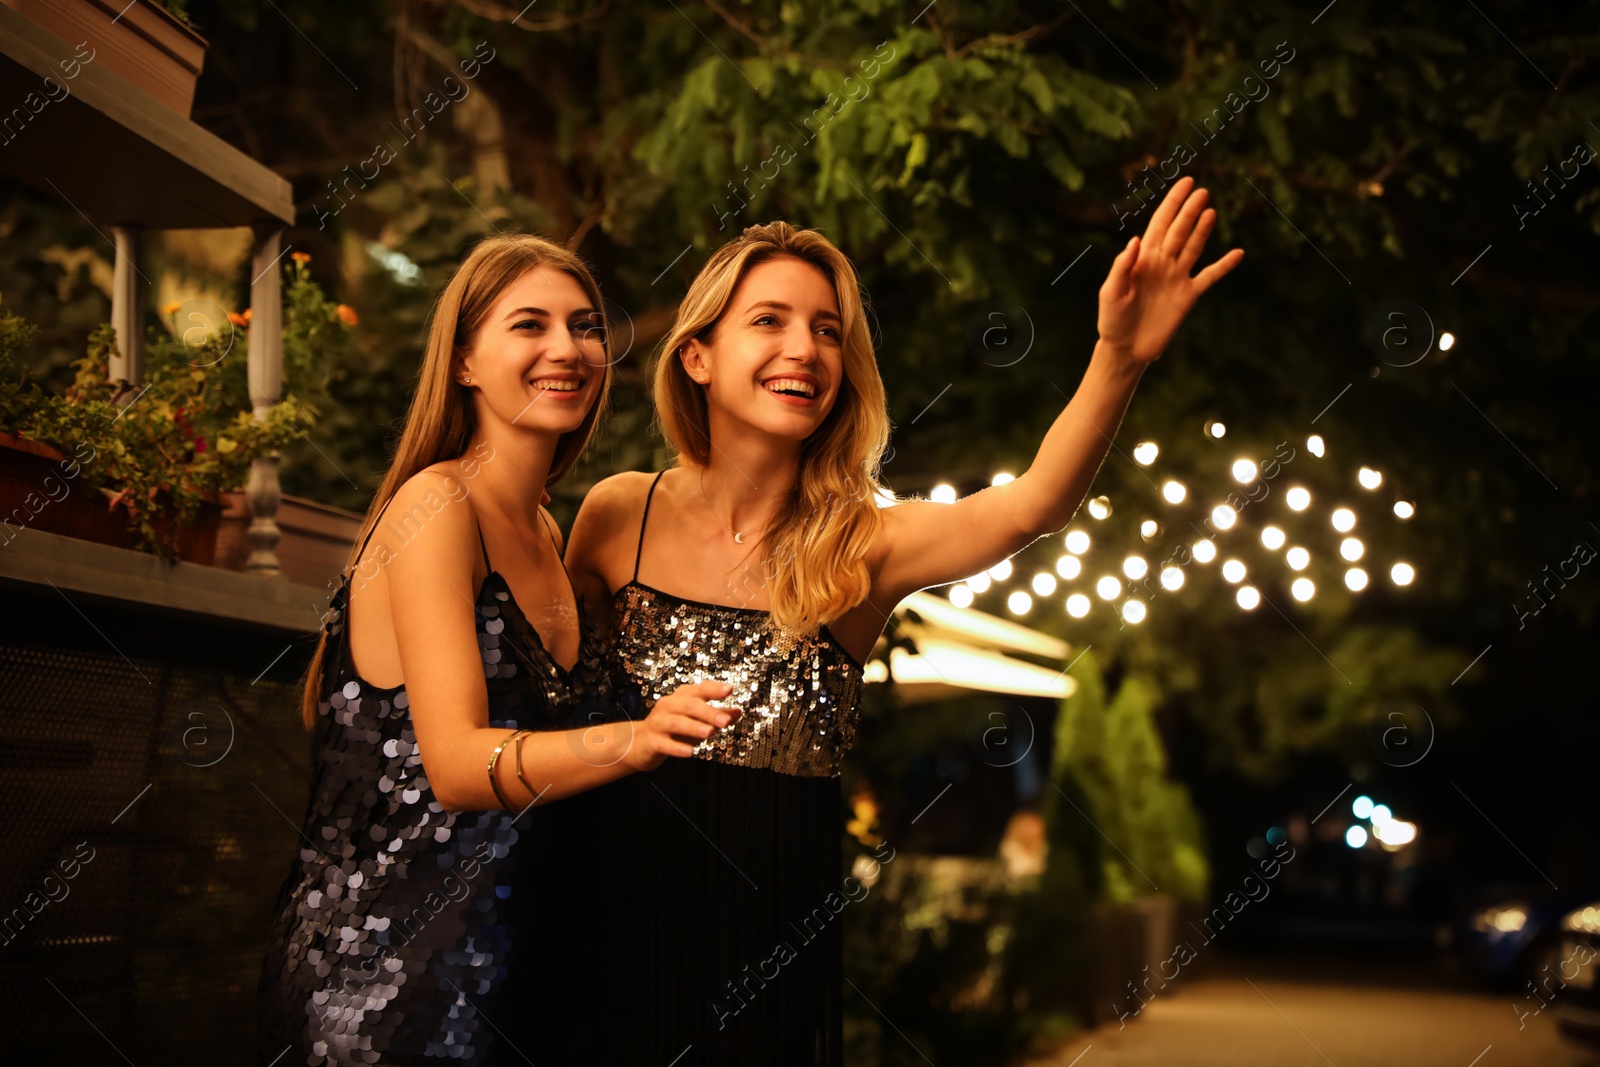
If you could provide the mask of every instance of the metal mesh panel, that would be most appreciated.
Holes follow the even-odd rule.
[[[194,626],[124,609],[92,608],[82,618],[60,612],[31,634],[18,634],[17,612],[8,595],[5,614],[14,621],[0,633],[0,820],[5,862],[0,869],[0,1027],[13,1062],[180,1064],[254,1063],[254,1000],[272,905],[295,848],[309,783],[308,743],[298,721],[298,676],[310,650],[301,640],[264,677],[252,678],[290,643],[280,635]]]

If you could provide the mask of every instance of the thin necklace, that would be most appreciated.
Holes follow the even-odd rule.
[[[708,508],[715,516],[715,512],[707,495],[705,494],[703,482],[704,476],[704,468],[702,467],[699,474],[699,485],[703,500],[707,503]],[[736,544],[744,544],[743,533],[735,530],[729,525],[727,530],[731,533]]]

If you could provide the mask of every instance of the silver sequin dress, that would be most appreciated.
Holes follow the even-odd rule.
[[[812,638],[784,638],[765,612],[688,600],[638,582],[638,557],[633,579],[614,594],[617,630],[610,656],[619,713],[641,719],[655,701],[685,683],[728,679],[735,687],[727,702],[745,709],[742,717],[698,746],[694,758],[670,758],[653,772],[633,775],[593,791],[602,809],[589,854],[595,885],[618,896],[601,933],[613,939],[604,954],[616,960],[592,979],[606,1008],[594,1062],[693,1065],[842,1065],[842,913],[848,895],[842,879],[843,809],[838,772],[857,730],[863,671],[825,628]],[[650,509],[647,497],[639,554]]]
[[[528,929],[514,948],[510,936],[523,886],[515,871],[521,855],[536,851],[547,861],[574,846],[568,798],[524,811],[446,811],[437,801],[423,769],[404,687],[378,687],[361,679],[353,667],[347,623],[350,582],[348,574],[333,597],[325,622],[326,647],[322,696],[313,737],[314,778],[298,852],[282,889],[262,973],[258,1025],[258,1063],[265,1065],[492,1063],[519,1057],[496,1047],[499,999],[513,951],[559,967],[561,957],[578,950],[546,916],[545,936]],[[605,715],[608,685],[594,625],[581,615],[580,656],[569,673],[556,662],[522,614],[503,577],[488,564],[476,602],[476,628],[488,693],[490,726],[504,728],[559,729],[587,726]]]

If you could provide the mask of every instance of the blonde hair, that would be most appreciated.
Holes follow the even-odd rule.
[[[456,383],[452,373],[458,360],[470,350],[487,315],[504,290],[530,270],[546,266],[566,273],[579,283],[604,325],[604,304],[596,282],[582,259],[563,247],[533,234],[513,233],[490,236],[474,246],[446,286],[432,310],[430,330],[416,389],[394,457],[369,507],[345,566],[352,566],[385,506],[409,479],[434,464],[463,455],[478,425],[470,388]],[[587,445],[608,402],[612,378],[609,338],[605,337],[607,357],[597,398],[579,427],[560,436],[545,483],[552,486],[572,468]],[[326,644],[325,632],[320,637],[304,684],[301,715],[308,729],[314,726],[321,695]]]
[[[834,405],[820,427],[804,442],[794,490],[765,533],[763,565],[774,622],[785,631],[810,634],[864,601],[871,583],[865,558],[881,526],[877,495],[881,490],[878,474],[888,442],[890,423],[860,288],[851,262],[822,234],[779,221],[747,228],[741,236],[717,250],[693,281],[662,347],[654,375],[654,402],[663,433],[677,460],[708,466],[711,446],[708,404],[704,389],[690,378],[678,354],[691,338],[708,344],[744,275],[761,262],[789,256],[820,269],[834,290],[842,321],[843,376]]]

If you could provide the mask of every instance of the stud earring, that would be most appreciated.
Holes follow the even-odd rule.
[[[470,384],[472,378],[468,377],[464,377],[462,380],[462,384]]]

